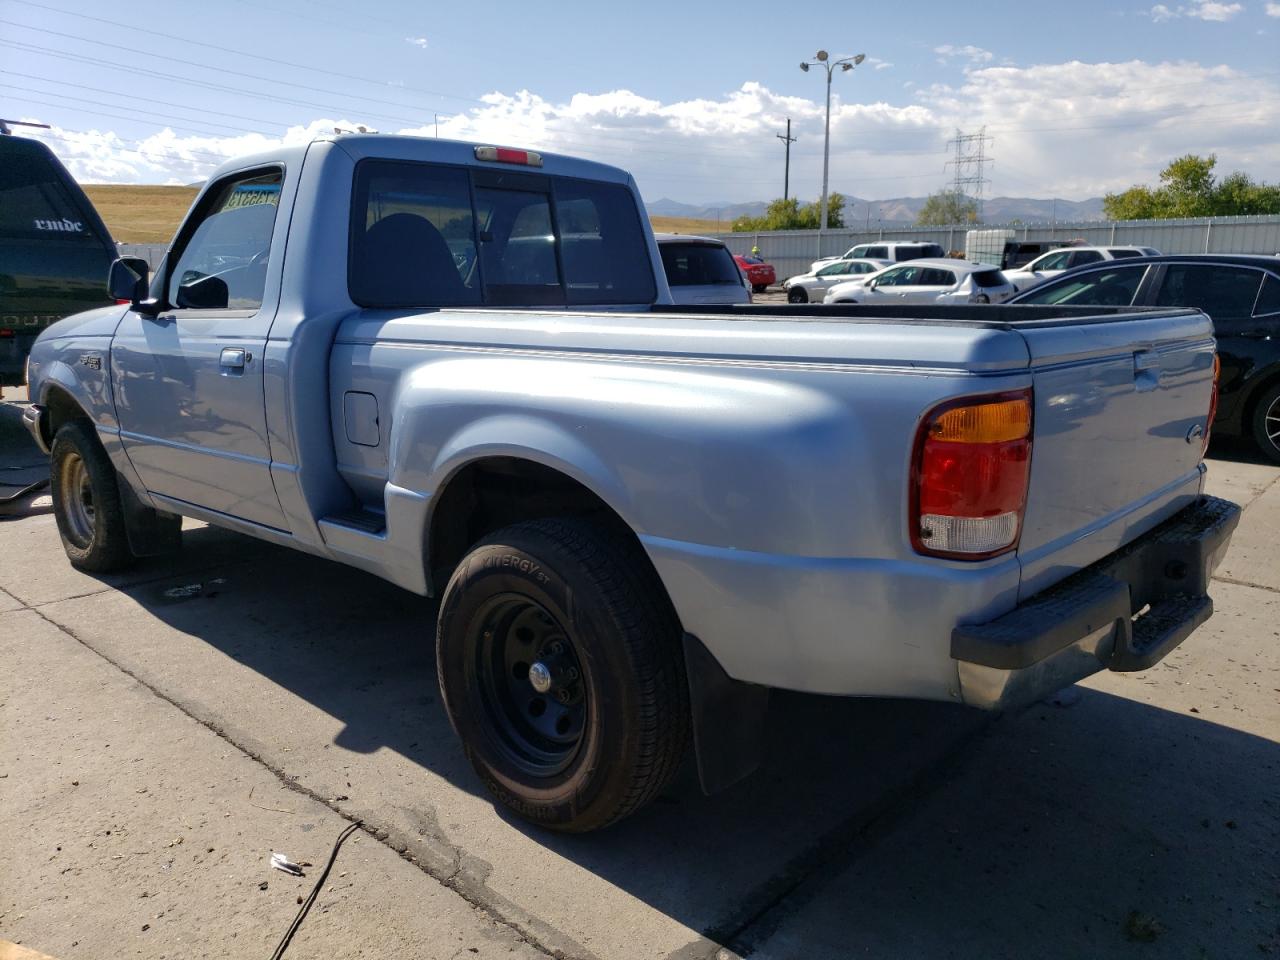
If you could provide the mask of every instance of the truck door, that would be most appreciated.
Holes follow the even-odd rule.
[[[283,254],[282,238],[273,244],[284,172],[274,168],[231,175],[208,190],[184,227],[152,292],[160,291],[166,307],[153,317],[130,310],[119,325],[111,351],[112,385],[125,448],[147,490],[277,529],[288,529],[272,483],[264,401],[264,349],[279,293],[265,297],[269,267]]]

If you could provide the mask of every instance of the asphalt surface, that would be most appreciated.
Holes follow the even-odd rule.
[[[343,827],[358,820],[289,956],[370,957],[772,958],[1241,957],[1280,955],[1280,469],[1216,447],[1209,489],[1247,506],[1215,588],[1216,616],[1161,665],[1143,674],[1095,676],[1054,701],[996,723],[958,706],[779,696],[770,721],[770,762],[751,780],[713,799],[700,796],[689,770],[656,804],[615,828],[587,837],[559,838],[510,818],[490,802],[460,752],[437,699],[431,643],[434,606],[360,572],[189,522],[181,556],[103,579],[74,572],[63,556],[46,495],[0,515],[0,937],[57,957],[267,957],[292,919]],[[0,466],[31,458],[14,404],[0,404]],[[269,868],[273,850],[315,864],[299,879]]]

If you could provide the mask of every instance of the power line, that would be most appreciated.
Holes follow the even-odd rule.
[[[130,34],[145,34],[215,50],[224,55],[229,53],[242,57],[350,80],[386,87],[388,82],[368,77],[335,71],[312,65],[283,60],[259,54],[255,54],[229,48],[225,43],[211,43],[143,28],[130,24],[127,28]],[[66,10],[30,0],[24,0],[24,5],[113,26],[123,26],[119,21]],[[440,98],[483,104],[485,100],[405,85],[395,88]],[[362,18],[368,16],[362,13]]]

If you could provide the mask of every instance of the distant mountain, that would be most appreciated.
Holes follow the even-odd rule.
[[[1026,223],[1104,220],[1102,198],[1092,198],[1081,201],[1004,197],[986,199],[984,206],[984,222],[994,224],[1007,223],[1015,219]],[[887,224],[914,223],[925,202],[926,197],[904,197],[870,201],[846,194],[845,221],[851,228],[868,222]],[[758,216],[764,213],[768,202],[691,204],[664,198],[646,205],[650,215],[730,221],[741,215]]]

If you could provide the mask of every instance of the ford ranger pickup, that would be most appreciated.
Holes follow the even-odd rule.
[[[1203,495],[1204,454],[1217,384],[1212,324],[1200,311],[1048,307],[674,306],[635,183],[625,171],[577,159],[432,139],[345,134],[224,164],[207,182],[153,278],[141,260],[116,260],[107,286],[121,304],[80,314],[45,329],[31,351],[29,429],[50,456],[55,519],[71,563],[99,572],[178,548],[185,516],[359,568],[439,601],[435,646],[444,707],[476,771],[501,804],[549,828],[585,832],[636,811],[667,784],[691,745],[704,789],[723,789],[758,764],[770,688],[839,696],[921,698],[1011,711],[1102,669],[1133,671],[1152,667],[1210,615],[1209,583],[1239,516],[1238,506]]]

